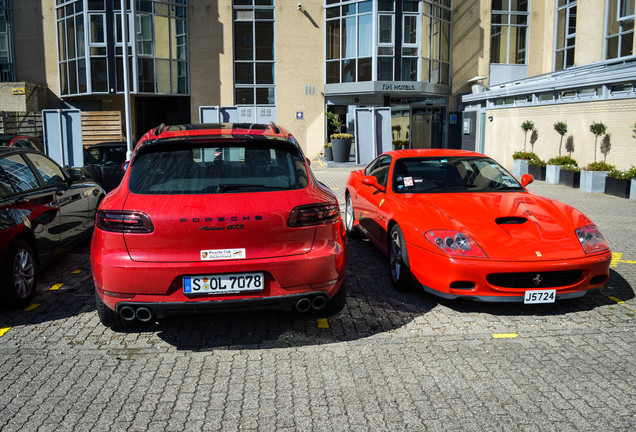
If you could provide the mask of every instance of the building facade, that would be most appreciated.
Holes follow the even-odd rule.
[[[311,158],[320,154],[332,131],[324,115],[328,110],[342,116],[347,133],[356,131],[355,108],[390,107],[393,140],[414,148],[444,147],[477,149],[511,166],[513,152],[523,148],[524,136],[519,124],[531,119],[538,132],[532,149],[545,159],[556,155],[559,137],[551,126],[556,121],[566,122],[574,144],[574,155],[582,164],[592,160],[594,137],[589,131],[589,123],[602,120],[608,127],[612,145],[606,161],[623,168],[635,163],[631,128],[636,120],[636,58],[634,54],[634,0],[401,0],[292,1],[288,0],[125,0],[125,19],[122,23],[122,0],[0,0],[0,82],[25,82],[48,89],[40,109],[72,107],[87,111],[124,111],[124,58],[128,64],[133,136],[137,138],[159,123],[198,122],[201,107],[232,107],[242,121],[275,121],[292,131]],[[0,110],[8,110],[10,94],[3,90],[0,100]]]
[[[463,54],[471,51],[470,60],[454,62],[457,85],[468,82],[464,90],[452,89],[461,96],[463,115],[463,147],[484,152],[511,167],[512,153],[522,150],[533,151],[543,160],[558,156],[561,137],[554,129],[554,122],[567,123],[566,139],[572,152],[562,150],[562,154],[570,154],[582,167],[595,160],[605,160],[623,170],[636,164],[636,130],[636,58],[634,54],[634,0],[558,0],[545,2],[514,0],[476,0],[462,3],[454,11],[456,16],[466,17],[455,22],[455,28],[468,29],[464,40],[454,33],[454,47]],[[607,133],[598,139],[590,130],[591,123],[600,122],[607,126]],[[533,121],[535,129],[531,139],[526,136],[520,125],[526,120]],[[468,7],[480,13],[471,15],[461,10]],[[599,145],[603,139],[604,145],[602,153]]]

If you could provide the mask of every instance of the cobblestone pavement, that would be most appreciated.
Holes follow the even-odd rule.
[[[636,284],[636,202],[535,181],[529,191],[569,202],[585,212],[600,228],[615,253],[608,286],[583,298],[549,305],[493,304],[441,300],[419,291],[399,293],[390,288],[385,259],[368,241],[350,240],[349,299],[343,312],[327,320],[317,316],[276,312],[240,313],[175,317],[131,331],[114,332],[101,326],[95,311],[87,243],[41,274],[39,290],[32,307],[20,311],[0,310],[0,431],[184,431],[188,430],[331,431],[512,431],[636,431],[636,337],[634,288]],[[315,175],[333,189],[343,202],[345,181],[350,168],[325,168],[314,162]]]

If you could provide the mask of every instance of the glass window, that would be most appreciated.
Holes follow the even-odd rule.
[[[144,194],[201,194],[265,192],[300,189],[307,186],[308,180],[303,158],[296,148],[288,143],[279,141],[268,141],[251,144],[191,144],[180,142],[178,147],[161,146],[160,148],[149,148],[137,156],[131,168],[130,181],[130,188],[133,193]]]
[[[60,167],[48,158],[42,155],[31,153],[27,155],[44,181],[45,185],[51,185],[63,183],[67,180]]]
[[[576,31],[576,24],[577,0],[560,0],[559,3],[562,4],[557,9],[556,26],[557,28],[555,58],[555,71],[562,70],[569,67],[574,66],[575,43]]]
[[[421,76],[422,81],[448,85],[450,81],[449,71],[450,69],[450,9],[448,6],[442,7],[436,2],[431,2],[430,4],[424,3],[424,12],[422,16],[422,32],[424,33],[422,47],[422,55]]]
[[[372,18],[373,1],[363,1],[361,2],[352,2],[343,6],[327,7],[326,12],[326,59],[325,70],[327,83],[336,83],[366,81],[373,79],[369,64],[372,64],[373,48]]]
[[[15,193],[8,175],[6,174],[2,168],[0,168],[0,197],[5,197]]]
[[[39,183],[34,173],[23,158],[18,154],[1,159],[0,160],[0,166],[8,178],[9,178],[14,190],[17,192],[27,191],[39,187]]]
[[[607,28],[605,54],[605,59],[610,59],[630,56],[633,54],[634,22],[634,0],[606,0],[606,4],[608,8],[606,28]]]
[[[386,186],[388,179],[388,172],[391,164],[392,158],[389,156],[382,156],[377,159],[368,166],[365,171],[365,175],[374,176],[377,180],[380,185]]]
[[[274,5],[272,0],[246,1],[238,1],[234,0],[234,42],[235,104],[240,105],[275,105],[275,48],[274,44],[275,30]],[[335,49],[338,44],[334,43],[331,48]],[[328,29],[327,34],[329,39],[330,32]],[[333,53],[336,58],[339,54]],[[327,50],[329,55],[329,42]]]
[[[0,3],[0,82],[15,81],[14,72],[15,68],[12,49],[13,39],[12,23],[10,2],[6,3]]]
[[[490,60],[491,63],[509,64],[526,64],[526,58],[528,17],[529,13],[527,0],[492,0],[491,5],[491,38],[490,49],[491,53]]]

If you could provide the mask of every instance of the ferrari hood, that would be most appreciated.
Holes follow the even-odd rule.
[[[577,258],[585,255],[580,243],[575,233],[576,228],[592,222],[576,209],[560,202],[527,193],[463,193],[461,194],[428,194],[414,195],[410,205],[415,204],[422,211],[426,229],[447,229],[461,231],[471,236],[492,260],[513,260],[528,261]]]

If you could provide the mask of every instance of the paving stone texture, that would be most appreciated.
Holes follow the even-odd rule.
[[[0,431],[195,431],[200,430],[331,431],[636,431],[636,298],[636,201],[535,182],[528,190],[570,203],[588,215],[599,227],[616,255],[607,286],[582,298],[550,305],[496,304],[441,300],[418,290],[400,293],[390,288],[386,259],[366,240],[351,240],[348,270],[349,295],[346,309],[325,321],[320,316],[272,311],[173,317],[126,332],[113,332],[100,324],[95,311],[88,244],[81,246],[42,273],[33,310],[0,310]],[[344,186],[350,167],[324,167],[315,161],[314,173],[344,201]],[[497,334],[517,337],[495,338]],[[62,282],[57,290],[48,289]]]

